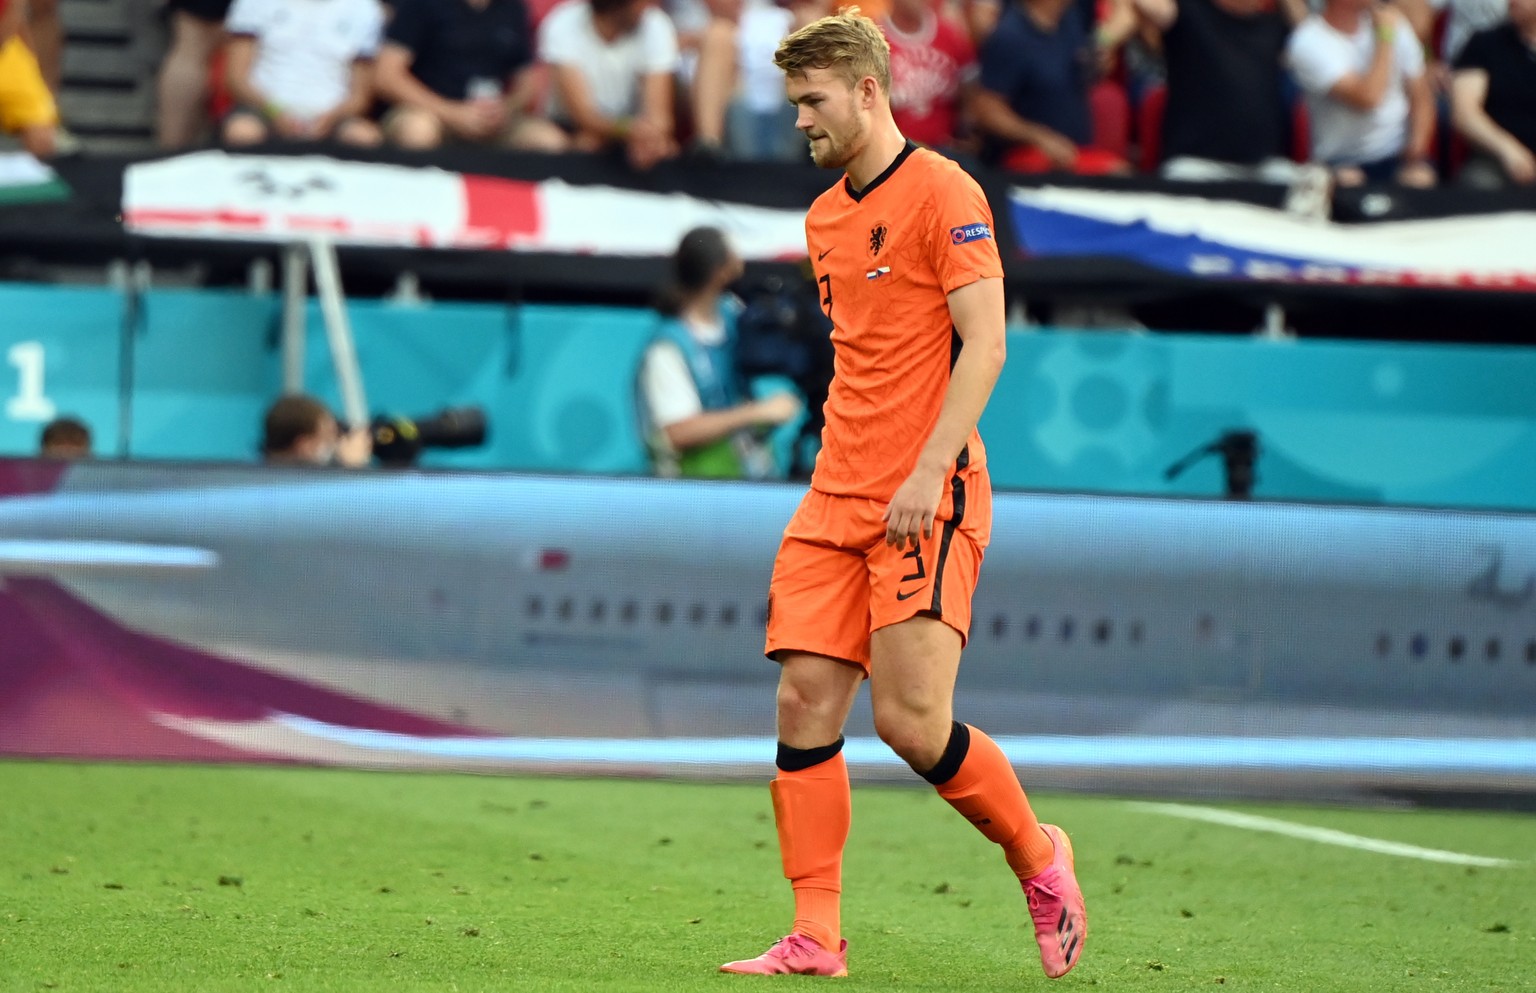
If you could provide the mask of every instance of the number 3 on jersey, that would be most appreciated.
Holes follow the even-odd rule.
[[[833,301],[831,287],[831,279],[830,274],[823,274],[816,281],[824,286],[824,294],[821,300],[822,307],[827,317],[831,320]]]

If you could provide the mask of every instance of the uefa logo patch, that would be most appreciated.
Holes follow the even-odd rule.
[[[956,227],[950,229],[952,244],[959,245],[975,241],[991,239],[992,235],[989,223],[975,223]]]

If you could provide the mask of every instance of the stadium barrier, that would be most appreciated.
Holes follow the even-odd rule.
[[[1528,385],[1536,379],[1536,348],[1165,335],[1014,329],[1008,363],[982,425],[996,485],[1006,488],[1209,496],[1223,492],[1222,465],[1210,458],[1170,481],[1166,467],[1232,428],[1259,435],[1256,497],[1443,506],[1536,508],[1536,432]],[[152,290],[133,296],[110,290],[0,285],[0,454],[33,454],[40,426],[56,413],[81,415],[95,429],[99,454],[147,459],[245,461],[254,459],[261,412],[280,389],[279,297],[229,291]],[[490,414],[491,434],[484,448],[429,453],[426,464],[442,467],[617,474],[643,474],[647,463],[634,423],[634,368],[657,319],[643,308],[459,303],[401,304],[356,299],[348,304],[363,373],[375,411],[416,416],[445,406],[480,405]],[[318,313],[310,304],[307,388],[340,404]]]
[[[508,474],[299,470],[112,462],[65,464],[0,460],[0,754],[165,760],[298,762],[395,768],[592,771],[764,777],[772,766],[774,666],[761,658],[767,575],[781,530],[802,491],[794,485],[599,479]],[[1001,493],[957,698],[957,712],[1001,738],[1034,785],[1170,793],[1345,793],[1536,790],[1536,624],[1536,516],[1250,502]],[[873,735],[866,699],[854,710],[848,757],[859,777],[912,778]]]

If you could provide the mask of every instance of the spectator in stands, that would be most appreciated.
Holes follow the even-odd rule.
[[[674,74],[679,66],[677,35],[668,16],[645,0],[566,0],[552,10],[541,25],[539,44],[540,57],[552,67],[551,117],[571,134],[576,149],[591,151],[623,147],[632,166],[644,170],[678,153],[674,120]]]
[[[736,372],[734,349],[739,302],[726,289],[741,276],[743,264],[719,229],[702,226],[685,234],[674,256],[674,278],[657,306],[664,317],[657,334],[644,353],[639,378],[639,401],[642,424],[658,475],[731,478],[768,476],[772,470],[772,456],[755,433],[788,422],[800,414],[801,402],[790,393],[778,393],[760,400],[749,399]]]
[[[280,398],[269,407],[264,417],[261,455],[264,462],[273,465],[305,465],[359,468],[367,465],[371,458],[371,436],[366,429],[342,430],[338,420],[324,404],[311,396],[291,393]]]
[[[372,74],[383,25],[383,12],[376,0],[327,0],[321,3],[286,0],[235,0],[225,26],[230,38],[226,58],[227,85],[237,105],[223,123],[223,142],[234,147],[257,144],[272,138],[306,141],[333,140],[360,146],[377,146],[382,139],[378,127],[366,117],[372,102]]]
[[[960,0],[955,4],[960,19],[968,31],[973,45],[980,46],[995,28],[1003,7],[1001,0]]]
[[[1510,184],[1530,185],[1536,182],[1536,0],[1508,0],[1509,21],[1497,27],[1472,35],[1457,60],[1452,85],[1453,119],[1456,128],[1475,149],[1473,156],[1462,168],[1461,182],[1475,187],[1497,188]]]
[[[737,0],[733,3],[716,3],[718,13],[700,36],[698,64],[691,89],[695,134],[693,151],[700,156],[766,161],[795,161],[805,159],[805,142],[794,126],[796,111],[785,101],[782,74],[773,66],[772,57],[779,42],[795,28],[825,11],[821,5],[810,18],[768,0]]]
[[[92,436],[88,425],[78,418],[63,415],[51,421],[43,428],[40,437],[39,455],[43,458],[65,460],[85,459],[92,457]]]
[[[1177,179],[1219,179],[1266,178],[1287,182],[1295,171],[1289,156],[1289,113],[1283,94],[1282,59],[1290,30],[1307,15],[1301,0],[1134,0],[1145,28],[1159,40],[1167,73],[1167,97],[1161,126],[1160,147],[1164,175]]]
[[[981,47],[979,87],[974,101],[977,126],[987,138],[989,157],[1000,161],[1006,168],[1032,172],[1060,170],[1084,173],[1127,172],[1127,164],[1113,153],[1092,147],[1093,127],[1089,95],[1099,67],[1117,41],[1107,35],[1100,46],[1090,16],[1079,0],[1012,0],[1003,10],[992,33]]]
[[[566,151],[570,143],[556,125],[532,112],[541,80],[534,66],[529,16],[523,0],[397,0],[377,65],[377,89],[394,106],[384,117],[384,130],[392,142],[410,149],[432,149],[449,140],[547,152]]]
[[[890,97],[893,117],[901,132],[909,139],[934,148],[954,148],[965,129],[965,113],[978,73],[975,49],[965,28],[950,18],[939,0],[893,0],[890,12],[878,22],[890,45],[891,92]]]
[[[22,37],[27,11],[27,0],[0,0],[0,132],[16,135],[26,150],[38,158],[51,158],[57,151],[58,112],[54,98],[44,79],[35,56]]]
[[[1394,4],[1405,13],[1424,46],[1427,57],[1440,59],[1445,65],[1453,65],[1471,36],[1477,32],[1496,26],[1504,20],[1508,11],[1508,0],[1393,0]],[[1436,52],[1435,43],[1438,39],[1439,44]],[[1443,29],[1439,24],[1443,16]]]
[[[661,7],[671,19],[677,36],[680,55],[679,78],[685,83],[691,82],[695,73],[701,41],[707,28],[715,19],[722,18],[733,20],[739,15],[742,0],[665,0]]]
[[[1400,10],[1369,0],[1327,0],[1322,13],[1311,15],[1298,26],[1287,45],[1287,59],[1305,95],[1310,119],[1312,159],[1333,169],[1336,182],[1342,186],[1389,182],[1416,187],[1434,186],[1437,174],[1428,159],[1435,125],[1433,98],[1420,44]]]
[[[171,43],[162,64],[158,81],[157,140],[162,148],[180,149],[195,144],[207,123],[209,66],[225,40],[223,24],[232,0],[169,0],[167,7],[171,16]]]

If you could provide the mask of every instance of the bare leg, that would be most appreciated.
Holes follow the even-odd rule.
[[[861,670],[852,665],[812,654],[781,652],[781,675],[777,699],[778,738],[782,743],[796,749],[809,749],[828,745],[840,736],[863,678]]]
[[[952,732],[952,700],[961,654],[961,635],[944,622],[928,616],[919,616],[875,631],[872,636],[871,698],[876,730],[883,741],[921,775],[934,768],[943,754]]]
[[[229,116],[224,123],[222,131],[222,143],[231,147],[241,147],[259,144],[266,140],[269,132],[265,122],[250,113],[237,113]]]
[[[353,118],[342,123],[336,130],[334,136],[336,140],[343,144],[359,147],[374,148],[380,146],[383,141],[383,135],[378,126],[371,121],[359,118]]]
[[[425,110],[413,107],[403,107],[392,114],[387,127],[387,136],[392,143],[400,148],[416,150],[429,150],[441,146],[445,136],[445,129],[437,117]]]
[[[157,138],[161,147],[171,149],[184,148],[194,143],[206,122],[207,83],[209,64],[224,36],[222,25],[205,21],[179,11],[174,14],[172,44],[163,64],[158,84],[158,105]]]
[[[508,130],[504,138],[505,147],[513,149],[546,153],[561,153],[571,150],[571,140],[565,131],[553,122],[540,117],[529,117],[519,118]]]
[[[724,140],[726,110],[734,94],[737,69],[737,25],[729,20],[717,19],[709,24],[701,36],[699,62],[693,85],[693,104],[695,140],[700,144],[719,148]]]

